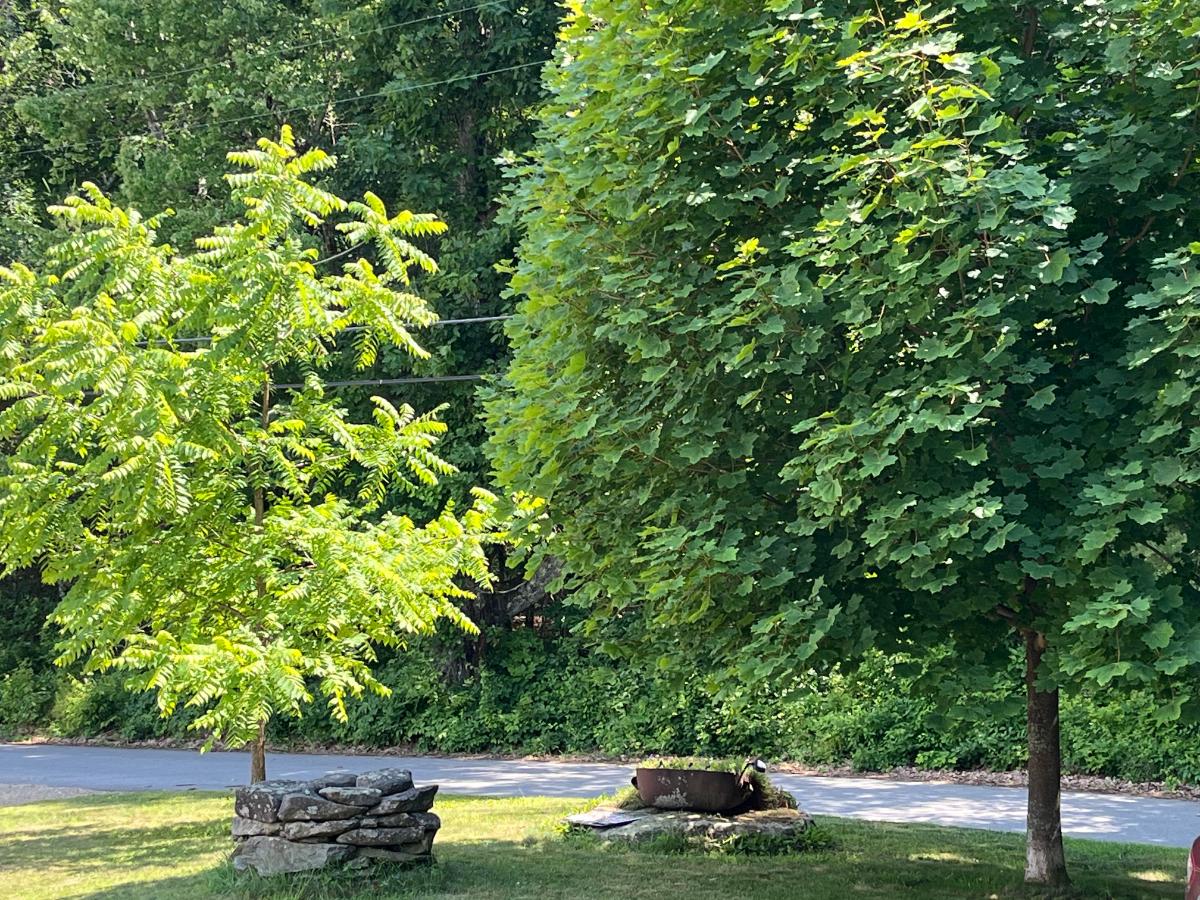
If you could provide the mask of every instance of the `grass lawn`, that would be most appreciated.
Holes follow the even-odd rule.
[[[579,802],[547,798],[495,799],[439,797],[435,808],[445,821],[435,847],[439,865],[422,870],[377,872],[368,876],[293,876],[271,881],[234,875],[228,863],[230,796],[215,793],[98,795],[0,809],[0,898],[193,898],[216,897],[293,898],[477,898],[549,900],[560,898],[686,898],[690,900],[741,898],[997,898],[1037,896],[1022,890],[1022,836],[928,826],[873,824],[842,819],[820,818],[838,846],[791,857],[732,858],[698,854],[674,855],[604,847],[558,837],[554,827],[562,815],[579,807]],[[1068,841],[1068,858],[1079,897],[1180,897],[1183,889],[1185,850],[1083,841]]]

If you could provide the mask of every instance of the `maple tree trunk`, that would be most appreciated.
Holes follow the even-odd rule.
[[[264,782],[266,779],[265,732],[266,721],[261,721],[259,725],[257,737],[251,748],[251,758],[250,783]]]
[[[1066,868],[1061,827],[1061,752],[1058,690],[1043,692],[1036,688],[1037,677],[1046,644],[1044,635],[1031,631],[1025,632],[1028,748],[1027,858],[1025,876],[1026,882],[1055,887],[1066,885],[1069,881]]]

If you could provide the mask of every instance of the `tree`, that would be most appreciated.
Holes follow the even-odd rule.
[[[812,667],[855,660],[869,647],[915,651],[946,644],[949,667],[932,685],[946,693],[980,673],[998,673],[1016,643],[1026,652],[1029,791],[1027,881],[1066,882],[1059,812],[1059,689],[1157,688],[1166,720],[1188,711],[1199,652],[1196,510],[1200,424],[1192,321],[1199,308],[1196,140],[1197,71],[1185,6],[1158,2],[1062,4],[1046,9],[988,2],[954,5],[741,3],[659,0],[635,9],[612,1],[575,5],[564,30],[535,151],[518,170],[512,213],[525,230],[511,287],[524,298],[510,330],[514,361],[488,412],[498,478],[544,497],[559,552],[599,636],[635,637],[669,668],[722,663],[710,684],[725,694],[768,679],[785,686]]]
[[[462,514],[451,504],[425,525],[379,507],[390,484],[417,495],[453,469],[433,452],[444,424],[378,398],[370,421],[353,421],[328,393],[321,374],[336,340],[352,335],[359,363],[366,366],[387,343],[423,356],[408,328],[437,318],[411,287],[414,272],[435,272],[435,261],[414,243],[445,230],[434,216],[403,211],[392,216],[374,194],[351,204],[313,185],[308,177],[335,164],[321,149],[298,154],[289,128],[230,159],[244,170],[228,177],[245,218],[218,226],[186,256],[157,241],[156,230],[166,214],[149,218],[114,205],[94,184],[51,211],[71,232],[52,250],[43,272],[19,265],[0,269],[0,399],[0,574],[37,563],[46,581],[69,586],[51,618],[62,630],[60,663],[86,659],[89,670],[128,669],[133,687],[155,691],[164,716],[181,704],[204,709],[194,725],[235,746],[253,739],[252,780],[265,778],[264,725],[273,714],[298,716],[317,690],[343,720],[349,697],[387,690],[370,674],[376,646],[400,646],[409,634],[430,632],[439,620],[474,629],[455,603],[471,596],[465,582],[490,583],[484,546],[495,534],[492,496],[480,490]],[[354,248],[373,247],[381,269],[360,255],[328,273],[307,236],[337,212],[350,214],[336,225]]]
[[[385,3],[304,0],[283,5],[237,0],[202,7],[178,0],[68,0],[20,19],[20,54],[0,52],[0,68],[23,72],[8,114],[30,134],[39,170],[25,182],[40,188],[32,206],[54,202],[86,179],[97,182],[116,203],[151,210],[172,206],[177,213],[158,227],[163,240],[182,246],[238,212],[220,186],[227,147],[251,144],[254,137],[289,121],[301,146],[321,145],[338,154],[339,167],[320,174],[320,185],[344,197],[374,190],[388,207],[402,202],[437,214],[450,228],[438,245],[444,275],[426,285],[424,294],[446,319],[489,317],[510,312],[496,264],[511,254],[516,230],[496,218],[503,181],[500,157],[527,149],[532,134],[532,109],[540,95],[539,67],[553,46],[559,7],[550,0],[515,3],[504,0],[389,0]],[[393,490],[383,505],[432,516],[449,498],[468,503],[470,487],[486,482],[483,427],[473,383],[462,381],[340,391],[347,410],[353,416],[370,416],[373,393],[426,409],[445,404],[446,433],[439,454],[459,469],[417,498]],[[479,323],[433,328],[423,334],[424,358],[384,345],[367,376],[488,374],[501,368],[508,348],[498,323]],[[507,628],[505,593],[484,590],[464,607],[485,630],[490,619]],[[520,574],[505,567],[505,550],[495,545],[487,551],[504,589],[514,588]],[[344,237],[330,227],[316,232],[326,256],[345,250]],[[351,379],[353,360],[342,354],[330,362],[330,378]],[[462,655],[458,636],[450,654]],[[467,640],[481,646],[482,635]]]

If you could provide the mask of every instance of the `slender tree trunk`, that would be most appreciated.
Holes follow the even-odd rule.
[[[1035,687],[1046,643],[1044,635],[1030,630],[1025,632],[1028,747],[1029,752],[1028,773],[1027,840],[1026,882],[1055,887],[1069,884],[1065,861],[1061,825],[1061,764],[1059,702],[1059,691],[1042,692]]]
[[[251,783],[266,781],[265,728],[266,724],[265,720],[259,722],[258,735],[251,748],[251,762],[250,779]]]
[[[251,760],[250,779],[251,783],[266,781],[266,765],[265,744],[266,718],[259,721],[257,737],[251,748]],[[265,520],[265,490],[261,483],[260,472],[260,484],[253,489],[253,504],[256,529],[261,533]],[[269,369],[266,376],[261,403],[261,425],[265,431],[269,424],[271,380]],[[261,598],[266,595],[266,585],[260,574],[255,578],[257,595]]]

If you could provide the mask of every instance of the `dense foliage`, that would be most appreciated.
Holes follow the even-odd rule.
[[[424,290],[442,318],[489,316],[510,311],[495,264],[512,253],[513,228],[496,220],[502,177],[499,157],[528,147],[532,107],[540,95],[540,63],[550,54],[559,10],[550,0],[454,0],[374,2],[311,0],[280,5],[253,0],[229,0],[201,6],[176,0],[65,0],[49,7],[20,0],[0,14],[0,152],[8,163],[0,176],[0,260],[33,252],[44,207],[92,180],[117,202],[150,211],[172,207],[176,214],[159,225],[164,240],[182,246],[239,210],[222,183],[226,151],[289,122],[301,147],[321,146],[338,154],[339,167],[321,174],[321,186],[346,197],[374,190],[389,208],[402,206],[436,213],[450,228],[437,247],[444,274]],[[449,402],[442,453],[462,473],[446,477],[424,504],[424,513],[434,513],[447,498],[469,499],[469,487],[486,481],[482,427],[470,382],[341,391],[353,414],[370,415],[372,392],[425,409]],[[430,355],[420,360],[387,346],[364,374],[377,377],[495,372],[507,348],[498,324],[433,327],[421,337]],[[325,227],[316,234],[325,256],[346,249],[337,231]],[[334,363],[350,379],[351,360]],[[397,493],[390,502],[408,505],[412,499]]]
[[[299,146],[335,149],[340,165],[315,175],[320,186],[345,197],[374,190],[388,208],[403,206],[435,212],[450,231],[422,243],[441,259],[443,273],[421,289],[443,318],[493,316],[510,311],[496,263],[512,253],[513,227],[496,219],[502,180],[500,156],[529,146],[532,107],[540,95],[540,64],[549,55],[559,11],[550,0],[527,2],[306,0],[281,6],[252,0],[227,0],[202,7],[173,0],[65,0],[52,6],[17,0],[0,10],[0,157],[0,264],[16,259],[38,268],[42,250],[56,239],[57,226],[43,215],[46,207],[91,179],[117,204],[176,213],[158,224],[161,240],[181,247],[241,210],[222,180],[226,150],[290,121]],[[471,488],[488,480],[481,451],[483,430],[470,381],[338,388],[339,399],[355,420],[371,419],[375,394],[396,405],[428,410],[446,404],[439,454],[457,468],[419,495],[391,485],[381,507],[423,517],[436,516],[448,499],[469,505]],[[360,369],[350,341],[343,341],[328,358],[330,380],[495,372],[507,348],[497,323],[420,328],[421,358],[384,343],[371,366]],[[487,548],[501,591],[483,590],[462,605],[484,634],[444,640],[439,667],[460,672],[487,649],[491,631],[509,628],[509,609],[542,599],[513,592],[521,574],[506,567],[503,549]],[[32,596],[31,616],[45,615],[48,605],[26,580],[5,579],[0,594]],[[314,231],[312,244],[328,257],[348,249],[343,235],[328,226]]]
[[[454,603],[470,594],[462,580],[485,585],[491,580],[483,550],[493,531],[492,496],[477,490],[473,506],[461,514],[451,505],[420,527],[408,515],[377,514],[391,482],[415,494],[452,468],[432,451],[445,426],[435,417],[377,399],[371,421],[354,421],[324,387],[322,373],[332,343],[349,336],[365,364],[387,343],[422,356],[405,323],[431,322],[436,314],[412,291],[413,271],[436,271],[435,262],[411,242],[445,228],[433,215],[388,211],[373,193],[353,204],[312,185],[306,175],[332,167],[334,160],[318,149],[299,154],[286,125],[278,142],[260,139],[258,149],[229,155],[244,170],[228,176],[245,217],[218,226],[188,255],[158,241],[156,218],[116,206],[93,184],[54,210],[68,229],[43,270],[0,269],[0,575],[37,565],[45,582],[64,587],[51,619],[62,631],[59,661],[134,672],[133,685],[156,692],[164,715],[183,705],[204,711],[191,724],[235,745],[252,738],[274,714],[298,715],[319,688],[337,718],[346,719],[346,697],[387,690],[370,675],[375,645],[401,645],[406,634],[432,632],[440,619],[475,628]],[[308,230],[347,212],[336,226],[355,245],[373,246],[381,267],[359,256],[328,270],[305,240]],[[301,371],[302,382],[272,394],[281,371]]]
[[[1049,677],[1108,685],[1144,684],[1200,661],[1193,581],[1194,435],[1188,319],[1195,304],[1192,140],[1197,68],[1185,38],[1187,22],[1156,3],[1059,6],[1033,35],[1044,55],[1025,60],[1003,5],[970,4],[972,11],[854,13],[835,4],[801,13],[774,2],[749,19],[742,4],[661,2],[648,17],[618,4],[590,5],[569,23],[538,148],[514,199],[526,229],[513,288],[527,297],[511,330],[517,357],[491,413],[500,477],[545,496],[582,595],[605,615],[640,615],[663,642],[692,653],[688,632],[740,662],[743,676],[787,678],[819,652],[850,655],[874,643],[920,647],[945,634],[956,640],[955,667],[1004,659],[1010,621],[1050,636]],[[1155,148],[1119,165],[1112,155],[1142,139]],[[1190,697],[1186,681],[1175,679],[1168,718]],[[1128,88],[1134,43],[1139,59],[1155,61]],[[1101,19],[1125,37],[1110,51]]]
[[[566,566],[600,630],[641,620],[646,642],[682,669],[711,654],[724,664],[713,686],[729,694],[754,681],[793,682],[806,668],[860,655],[868,648],[914,651],[949,642],[948,669],[960,678],[1001,669],[1016,638],[1028,646],[1030,743],[1037,788],[1030,791],[1030,880],[1064,879],[1058,817],[1056,687],[1161,690],[1164,722],[1200,700],[1192,688],[1200,658],[1197,510],[1200,450],[1193,316],[1200,315],[1197,104],[1194,7],[1160,0],[1104,0],[1015,9],[1009,3],[746,3],[663,0],[637,6],[613,2],[576,4],[564,30],[538,140],[514,193],[514,211],[524,229],[512,285],[522,299],[506,389],[489,407],[499,478],[546,498]]]
[[[357,702],[348,723],[340,723],[318,705],[307,710],[304,719],[274,724],[271,739],[286,743],[343,744],[382,748],[405,746],[432,752],[576,753],[633,756],[652,754],[762,755],[772,761],[791,759],[815,765],[849,765],[866,772],[900,767],[1007,770],[1023,768],[1027,754],[1016,663],[998,675],[996,688],[965,693],[963,707],[978,709],[977,718],[948,717],[913,689],[912,677],[898,675],[897,662],[874,656],[860,670],[812,680],[812,692],[788,699],[765,694],[737,710],[713,698],[697,680],[681,686],[590,651],[579,639],[520,630],[499,637],[479,669],[462,682],[447,682],[437,673],[442,650],[422,642],[403,655],[384,655],[374,674],[393,691],[387,699],[369,696]],[[1064,700],[1063,766],[1069,772],[1141,781],[1200,783],[1200,726],[1157,722],[1147,696],[1136,693],[1106,699],[1069,696]],[[107,675],[78,681],[44,667],[25,667],[0,678],[0,733],[16,733],[25,726],[67,737],[108,735],[130,740],[189,737],[187,711],[163,721],[150,695],[125,692],[122,678]]]

